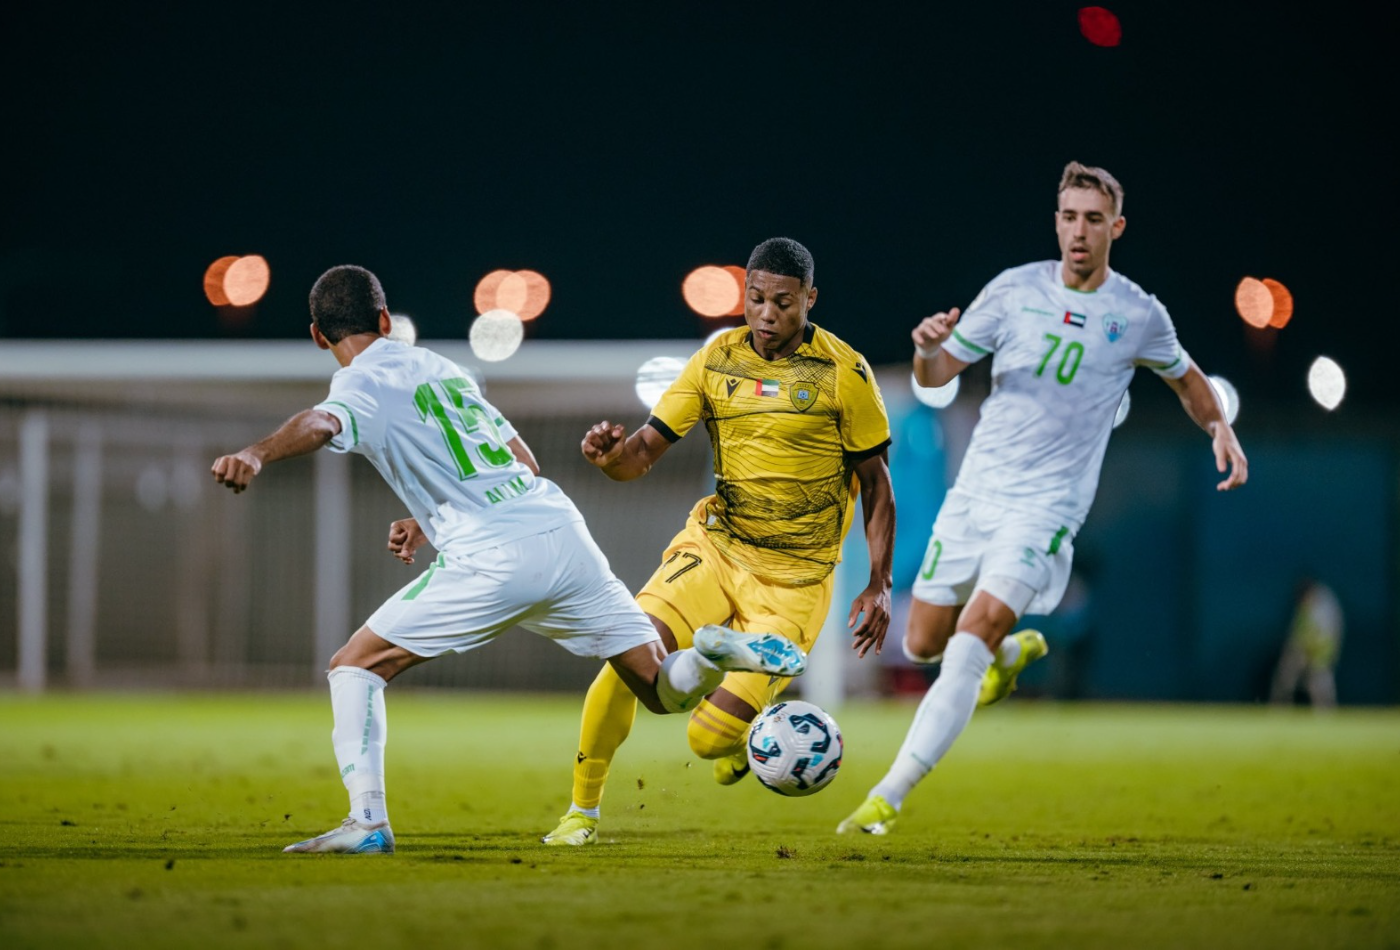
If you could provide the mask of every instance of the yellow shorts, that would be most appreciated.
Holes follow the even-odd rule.
[[[676,637],[678,649],[692,646],[694,630],[707,624],[722,624],[744,632],[773,632],[785,635],[809,652],[824,624],[830,606],[834,580],[832,574],[819,583],[796,587],[759,578],[717,550],[701,525],[690,519],[664,552],[661,565],[636,597],[644,611],[665,623]],[[788,685],[788,678],[760,674],[730,672],[721,687],[761,711]]]

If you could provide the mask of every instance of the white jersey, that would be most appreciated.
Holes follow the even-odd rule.
[[[427,349],[380,338],[333,375],[328,398],[315,407],[338,417],[342,431],[329,443],[332,451],[360,453],[369,459],[393,489],[438,551],[451,554],[480,550],[583,519],[571,501],[553,482],[536,476],[514,456],[507,444],[518,432],[487,400],[465,371],[455,363]]]
[[[993,352],[991,393],[985,400],[954,489],[961,493],[1027,512],[1053,515],[1071,532],[1079,531],[1094,499],[1113,418],[1137,366],[1146,366],[1165,378],[1180,378],[1191,365],[1164,306],[1133,283],[1113,271],[1096,291],[1084,293],[1063,286],[1060,260],[1039,262],[1009,269],[992,280],[971,304],[942,348],[963,362],[975,362]]]

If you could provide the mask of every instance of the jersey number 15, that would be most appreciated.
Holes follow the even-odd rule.
[[[436,424],[456,465],[461,481],[478,475],[469,447],[487,468],[504,468],[515,460],[494,421],[482,406],[468,398],[473,387],[470,381],[464,378],[451,378],[432,383],[424,383],[416,388],[414,400],[421,420]],[[438,390],[447,398],[445,404]]]

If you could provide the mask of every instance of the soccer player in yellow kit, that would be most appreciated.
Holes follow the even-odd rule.
[[[699,501],[637,598],[669,649],[684,649],[703,625],[721,622],[738,630],[778,632],[810,650],[832,605],[833,571],[860,495],[870,559],[870,582],[851,604],[852,647],[863,657],[872,646],[878,654],[889,623],[895,509],[887,458],[891,427],[875,379],[859,352],[806,320],[817,295],[812,257],[804,246],[788,238],[772,238],[755,247],[747,265],[745,325],[724,333],[697,352],[654,408],[648,422],[628,436],[623,426],[604,421],[591,428],[581,444],[584,456],[616,481],[643,476],[673,443],[703,421],[713,448],[716,493]],[[610,667],[602,668],[585,699],[571,808],[543,842],[548,845],[582,845],[596,841],[601,797],[613,756],[631,731],[637,700]],[[739,781],[748,771],[744,744],[748,724],[787,684],[787,678],[732,673],[690,713],[687,740],[698,757],[714,761],[715,778],[723,785]]]

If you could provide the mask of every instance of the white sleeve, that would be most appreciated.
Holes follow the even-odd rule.
[[[343,453],[353,451],[362,446],[379,444],[382,434],[382,425],[378,389],[365,374],[340,371],[333,376],[328,397],[314,408],[332,414],[340,421],[341,431],[327,445],[333,451]]]
[[[965,363],[975,363],[988,354],[997,350],[1000,344],[1003,325],[1007,283],[1000,275],[982,290],[961,316],[943,347],[951,356]]]
[[[1164,306],[1153,295],[1148,318],[1148,325],[1135,356],[1135,364],[1145,366],[1164,378],[1179,379],[1186,373],[1191,364],[1189,356],[1179,342],[1171,319]]]

